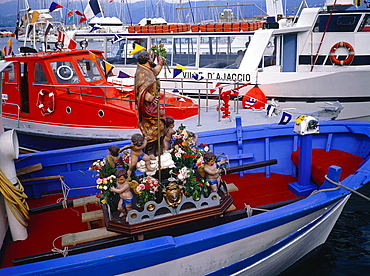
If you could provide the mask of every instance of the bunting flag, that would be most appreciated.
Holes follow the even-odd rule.
[[[92,18],[101,12],[100,6],[98,2],[98,0],[89,0],[88,4],[85,9],[84,12],[84,17],[88,20]]]
[[[179,64],[176,64],[176,69],[182,69],[180,70],[185,71],[186,69],[186,67]]]
[[[52,12],[57,9],[62,8],[63,8],[63,6],[57,3],[53,2],[52,2],[49,8],[49,12]]]
[[[1,50],[4,56],[6,56],[6,52],[7,52],[6,46],[3,46],[5,47]]]
[[[54,27],[53,26],[49,21],[48,24],[45,30],[45,35],[44,33],[45,37],[49,34],[50,30]]]
[[[67,14],[68,18],[69,17],[73,16],[73,11],[69,11]]]
[[[212,94],[220,89],[216,89],[222,84],[220,83],[216,83],[215,88],[210,90],[211,95]],[[220,90],[220,94],[222,91],[222,87]]]
[[[28,29],[27,32],[26,37],[30,37],[29,36],[33,29],[34,25],[28,25]]]
[[[130,78],[131,76],[126,73],[122,71],[121,70],[118,74],[117,78]]]
[[[173,72],[173,78],[174,78],[184,71],[185,69],[186,71],[186,67],[179,64],[176,64],[176,67]]]
[[[90,31],[88,32],[91,33],[96,30],[100,29],[102,28],[97,25],[93,25]]]
[[[82,23],[88,20],[87,19],[85,16],[82,16],[79,21],[79,23]]]
[[[204,79],[204,77],[199,75],[198,73],[193,73],[192,76],[192,78],[196,80],[200,80]]]
[[[77,14],[79,16],[83,16],[85,15],[81,12],[77,10],[74,11],[76,15]]]
[[[175,93],[179,93],[180,91],[179,90],[175,88],[172,92]]]
[[[74,20],[74,16],[72,16],[68,18],[68,22],[72,22]]]
[[[230,94],[232,96],[238,96],[239,94],[239,92],[237,90],[233,89],[229,90],[231,91]]]
[[[7,43],[8,45],[8,55],[11,55],[12,53],[12,38],[10,37]]]
[[[112,44],[116,43],[124,39],[126,39],[122,36],[118,36],[120,35],[115,34],[113,39],[111,41]]]
[[[110,74],[114,67],[113,65],[104,60],[104,67],[106,78],[108,78],[109,74]]]
[[[38,11],[34,10],[32,14],[32,18],[30,23],[35,23],[38,19],[40,15],[40,13]]]
[[[58,41],[61,41],[65,47],[72,50],[72,49],[76,49],[77,45],[77,42],[72,39],[69,38],[67,34],[63,31],[62,30],[58,30]]]
[[[183,72],[183,71],[184,70],[175,68],[173,71],[173,78],[174,78],[179,75],[179,74]]]
[[[130,51],[130,55],[136,54],[137,53],[143,50],[145,50],[147,49],[143,47],[138,44],[135,44],[135,46],[134,50]]]
[[[290,122],[292,118],[292,114],[291,114],[287,112],[283,111],[282,114],[282,116],[278,124],[279,125],[285,125]]]
[[[176,100],[176,101],[185,102],[187,101],[185,99],[181,97],[177,97]]]
[[[90,51],[89,52],[90,60],[96,62],[96,55]]]
[[[266,109],[266,113],[268,117],[273,117],[271,116],[276,115],[276,107],[270,104],[267,104]]]
[[[24,23],[28,23],[28,14],[27,13],[23,16],[22,21],[21,27]]]
[[[70,39],[68,45],[68,47],[67,48],[71,50],[72,50],[76,49],[77,45],[77,42],[72,39]]]

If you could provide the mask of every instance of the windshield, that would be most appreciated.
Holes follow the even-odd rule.
[[[77,63],[86,81],[89,82],[93,81],[102,80],[103,78],[97,66],[96,67],[96,63],[90,60],[78,60]]]
[[[67,84],[76,83],[80,82],[80,81],[71,63],[71,62],[64,61],[62,62],[51,62],[50,64],[58,83],[61,84]]]

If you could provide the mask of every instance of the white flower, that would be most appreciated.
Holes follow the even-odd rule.
[[[207,146],[205,146],[204,149],[205,152],[208,152],[209,151],[209,147]]]
[[[107,190],[108,188],[105,184],[103,187],[104,190]]]

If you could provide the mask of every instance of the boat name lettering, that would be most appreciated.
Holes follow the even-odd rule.
[[[236,80],[249,82],[251,78],[250,75],[251,74],[233,73],[225,73],[211,72],[207,72],[205,75],[203,72],[199,71],[193,72],[189,71],[185,71],[183,72],[184,78],[192,78],[193,74],[195,74],[195,73],[201,76],[207,77],[209,79],[221,79]]]

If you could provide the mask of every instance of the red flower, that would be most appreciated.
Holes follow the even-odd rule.
[[[99,198],[100,198],[100,194],[96,194],[96,197]]]
[[[183,154],[183,158],[190,158],[190,155],[189,154],[185,154],[184,156]]]
[[[145,187],[146,189],[150,189],[150,185],[148,184],[146,184]]]
[[[207,146],[208,146],[208,144],[200,143],[199,147],[200,146],[204,147]]]
[[[197,183],[199,184],[197,185],[202,187],[203,185],[203,183]]]

